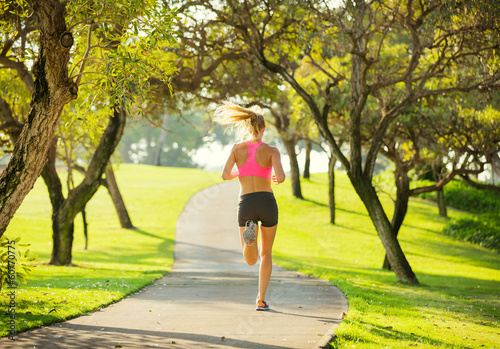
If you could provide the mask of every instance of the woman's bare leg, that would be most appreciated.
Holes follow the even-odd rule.
[[[272,248],[274,241],[277,229],[277,225],[271,227],[265,227],[261,226],[261,249],[260,253],[261,259],[259,275],[259,290],[258,299],[265,300],[266,292],[270,279],[272,271]]]
[[[240,227],[240,237],[242,248],[243,256],[247,264],[251,266],[255,265],[258,261],[258,246],[257,242],[259,229],[258,223],[255,229],[256,240],[254,242],[252,246],[247,246],[244,241],[242,235],[242,234],[245,229],[245,227]]]

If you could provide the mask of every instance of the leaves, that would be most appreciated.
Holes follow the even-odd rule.
[[[134,108],[140,114],[140,108],[135,108],[137,101],[146,99],[151,90],[149,80],[154,77],[166,83],[175,69],[159,57],[159,54],[169,48],[175,41],[173,35],[172,24],[176,17],[174,12],[166,8],[155,0],[138,1],[134,0],[117,0],[104,2],[83,0],[73,0],[67,5],[69,22],[73,24],[75,35],[75,52],[72,58],[72,76],[80,81],[79,98],[71,109],[71,119],[85,119],[92,138],[102,132],[104,128],[102,120],[108,117],[113,107],[120,105],[129,111]]]
[[[27,284],[26,280],[30,274],[32,269],[30,262],[34,261],[39,256],[35,255],[30,255],[30,249],[25,250],[24,252],[18,248],[24,246],[29,246],[29,244],[18,244],[22,237],[18,237],[13,240],[4,235],[0,237],[0,292],[4,285],[10,285],[14,280],[20,283]]]

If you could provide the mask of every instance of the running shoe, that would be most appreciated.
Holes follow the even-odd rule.
[[[256,309],[258,311],[265,311],[269,310],[269,306],[265,301],[260,299],[261,300],[257,300],[257,304]]]
[[[255,242],[256,238],[255,231],[257,224],[255,221],[247,221],[245,225],[245,229],[242,234],[243,241],[244,241],[247,246],[252,246],[253,244],[254,243],[249,243],[253,240],[255,244]]]

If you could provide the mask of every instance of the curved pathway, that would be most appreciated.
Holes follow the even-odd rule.
[[[274,267],[267,296],[271,310],[267,312],[255,312],[255,300],[258,282],[258,266],[249,267],[243,261],[236,225],[236,210],[238,190],[238,183],[234,181],[213,186],[197,193],[190,199],[177,223],[175,262],[171,272],[143,290],[98,312],[62,323],[19,334],[18,340],[13,342],[4,338],[0,340],[1,348],[217,348],[318,348],[326,345],[348,308],[346,299],[339,289],[322,280]]]

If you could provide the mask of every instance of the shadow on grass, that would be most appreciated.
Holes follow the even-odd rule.
[[[446,237],[456,243],[449,243],[444,246],[440,242],[429,239],[422,239],[415,241],[409,238],[400,238],[399,240],[406,245],[413,245],[412,251],[421,251],[420,253],[412,252],[407,252],[408,255],[412,255],[433,260],[435,260],[438,266],[440,261],[457,261],[458,259],[463,260],[464,264],[469,265],[497,270],[500,270],[500,254],[487,250],[482,247],[468,243],[458,241],[446,235],[440,234]],[[441,247],[445,253],[436,253],[436,251],[440,251]]]
[[[309,202],[316,205],[323,207],[328,207],[328,204],[323,203],[321,202],[306,198],[304,198],[305,203],[306,202]]]
[[[114,263],[138,265],[142,264],[147,265],[151,265],[151,259],[153,259],[157,256],[168,256],[173,257],[173,252],[175,240],[150,233],[139,228],[127,230],[150,238],[161,240],[157,245],[150,245],[147,250],[145,249],[143,253],[138,253],[133,250],[127,250],[127,246],[120,246],[108,251],[91,249],[83,251],[77,251],[74,255],[75,264],[84,263]]]
[[[166,240],[166,238],[147,232],[139,228],[135,227],[131,229],[129,230],[131,230],[138,233],[143,235],[146,236],[163,240]]]
[[[425,343],[426,345],[430,345],[434,347],[453,346],[453,343],[440,340],[436,340],[428,336],[422,335],[417,335],[411,331],[410,333],[393,329],[393,326],[382,326],[369,322],[360,320],[359,322],[365,329],[381,338],[386,338],[389,340],[395,340],[400,341],[402,340],[414,342],[414,344],[409,345],[417,345],[417,343]],[[372,342],[374,344],[380,344],[375,342],[364,340],[359,341],[365,344]]]
[[[349,303],[362,312],[371,306],[370,312],[381,313],[390,309],[394,312],[413,317],[424,317],[428,315],[421,315],[423,308],[426,313],[431,312],[448,315],[455,318],[466,317],[470,321],[483,326],[498,327],[500,320],[498,293],[500,289],[500,280],[488,280],[477,278],[415,272],[421,284],[420,286],[407,286],[397,281],[393,272],[374,268],[358,268],[341,266],[337,267],[325,267],[319,266],[313,261],[279,255],[274,258],[278,265],[328,280],[348,295]],[[471,305],[477,310],[472,312]],[[494,269],[499,269],[498,263]]]

